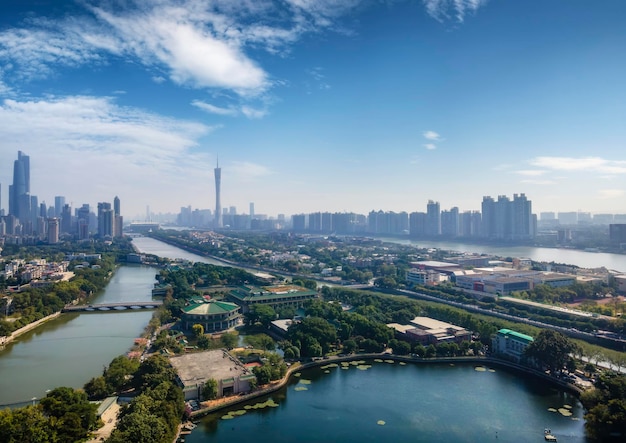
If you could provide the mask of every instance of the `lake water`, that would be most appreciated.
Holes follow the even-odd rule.
[[[186,439],[186,443],[230,443],[238,441],[305,442],[324,442],[339,441],[344,443],[381,442],[506,442],[527,443],[543,441],[544,428],[549,428],[562,441],[574,443],[587,441],[584,435],[583,409],[576,397],[537,379],[499,369],[493,371],[476,371],[473,365],[406,365],[368,362],[373,365],[370,369],[360,370],[353,366],[346,370],[334,368],[327,373],[319,369],[304,372],[287,387],[270,396],[279,406],[274,408],[248,409],[246,414],[228,420],[220,419],[228,410],[203,418],[196,429]],[[558,412],[551,412],[549,408],[570,410],[572,415],[568,417]],[[235,409],[245,410],[242,404]],[[249,404],[262,402],[264,398]]]

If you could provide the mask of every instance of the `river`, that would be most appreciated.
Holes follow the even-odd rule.
[[[541,380],[503,369],[477,371],[473,365],[411,364],[406,365],[368,362],[373,366],[368,369],[351,366],[345,370],[335,368],[305,371],[287,387],[270,396],[278,406],[259,409],[250,407],[268,399],[259,399],[247,405],[237,405],[234,410],[244,411],[244,415],[228,414],[235,417],[226,421],[227,409],[201,419],[198,426],[186,439],[186,443],[249,441],[293,442],[320,442],[339,441],[346,443],[397,441],[458,443],[494,441],[528,443],[543,441],[544,428],[550,428],[560,441],[575,443],[585,442],[583,408],[576,397],[553,387]]]
[[[414,240],[384,237],[376,237],[383,241],[407,245],[413,245],[420,248],[436,248],[446,250],[462,252],[472,252],[495,255],[501,257],[510,257],[529,258],[535,261],[544,262],[551,262],[574,265],[585,268],[596,268],[603,267],[626,274],[626,255],[609,253],[593,252],[571,249],[537,247],[527,246],[501,246],[477,244],[423,240]]]
[[[132,241],[133,244],[140,253],[150,254],[174,260],[179,259],[188,260],[194,262],[199,262],[222,266],[229,266],[228,264],[211,258],[198,255],[149,237],[135,237]]]
[[[45,396],[46,391],[60,386],[81,387],[92,377],[100,375],[113,358],[130,350],[134,339],[140,336],[151,317],[152,311],[129,310],[125,311],[89,312],[64,314],[19,337],[0,351],[0,405],[11,404]],[[147,301],[151,299],[151,290],[155,282],[156,268],[136,265],[119,267],[104,290],[92,298],[92,303],[108,303],[130,301]]]

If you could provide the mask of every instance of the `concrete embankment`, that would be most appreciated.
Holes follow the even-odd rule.
[[[40,325],[50,320],[57,318],[62,312],[58,312],[53,314],[52,314],[18,329],[12,333],[8,336],[4,336],[0,337],[0,345],[5,345],[11,342],[21,335],[25,333],[34,329]]]

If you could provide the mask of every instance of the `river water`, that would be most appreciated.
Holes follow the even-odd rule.
[[[128,310],[124,311],[90,312],[64,314],[19,337],[0,351],[0,405],[10,404],[44,396],[46,391],[60,386],[81,387],[91,378],[101,374],[103,369],[117,356],[126,352],[132,347],[134,338],[139,337],[152,316],[152,311]],[[151,299],[151,290],[155,282],[156,269],[144,266],[121,266],[115,273],[106,288],[92,299],[92,303],[107,303],[131,301],[147,301]]]
[[[529,258],[535,261],[546,262],[551,262],[574,265],[585,268],[595,268],[604,267],[608,269],[626,273],[626,255],[620,254],[582,251],[582,250],[521,246],[500,246],[452,242],[420,241],[404,239],[381,237],[380,240],[401,244],[407,244],[422,248],[436,248],[446,250],[462,252],[474,252],[484,254],[490,254],[502,257],[508,257]]]
[[[230,443],[236,441],[306,442],[325,442],[340,441],[344,443],[383,442],[481,442],[485,441],[527,443],[543,441],[544,428],[550,428],[560,441],[575,443],[586,442],[582,406],[575,396],[552,387],[537,379],[499,369],[478,371],[471,365],[406,365],[370,362],[371,369],[360,370],[353,366],[346,370],[338,368],[305,371],[287,387],[270,396],[279,407],[256,409],[249,407],[268,399],[264,398],[235,408],[246,413],[227,420],[222,418],[228,410],[205,417],[186,439],[186,443]]]

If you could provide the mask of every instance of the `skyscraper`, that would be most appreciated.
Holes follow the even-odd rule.
[[[26,219],[30,214],[30,161],[29,156],[25,155],[22,151],[18,151],[18,159],[14,161],[13,184],[9,186],[9,213],[19,218]]]
[[[429,200],[427,204],[427,215],[426,234],[430,236],[437,236],[441,235],[441,213],[440,206],[439,202],[434,202],[433,200]]]
[[[217,161],[217,165],[214,169],[215,184],[216,200],[215,198],[216,203],[215,210],[215,228],[223,228],[223,222],[221,204],[220,196],[221,188],[221,169],[219,166],[219,158]]]
[[[54,209],[55,217],[60,217],[62,213],[63,208],[65,205],[65,197],[63,196],[55,196],[54,201],[55,202]]]
[[[114,219],[114,213],[110,203],[105,202],[101,202],[97,204],[98,210],[98,234],[101,239],[108,237],[113,237]]]

